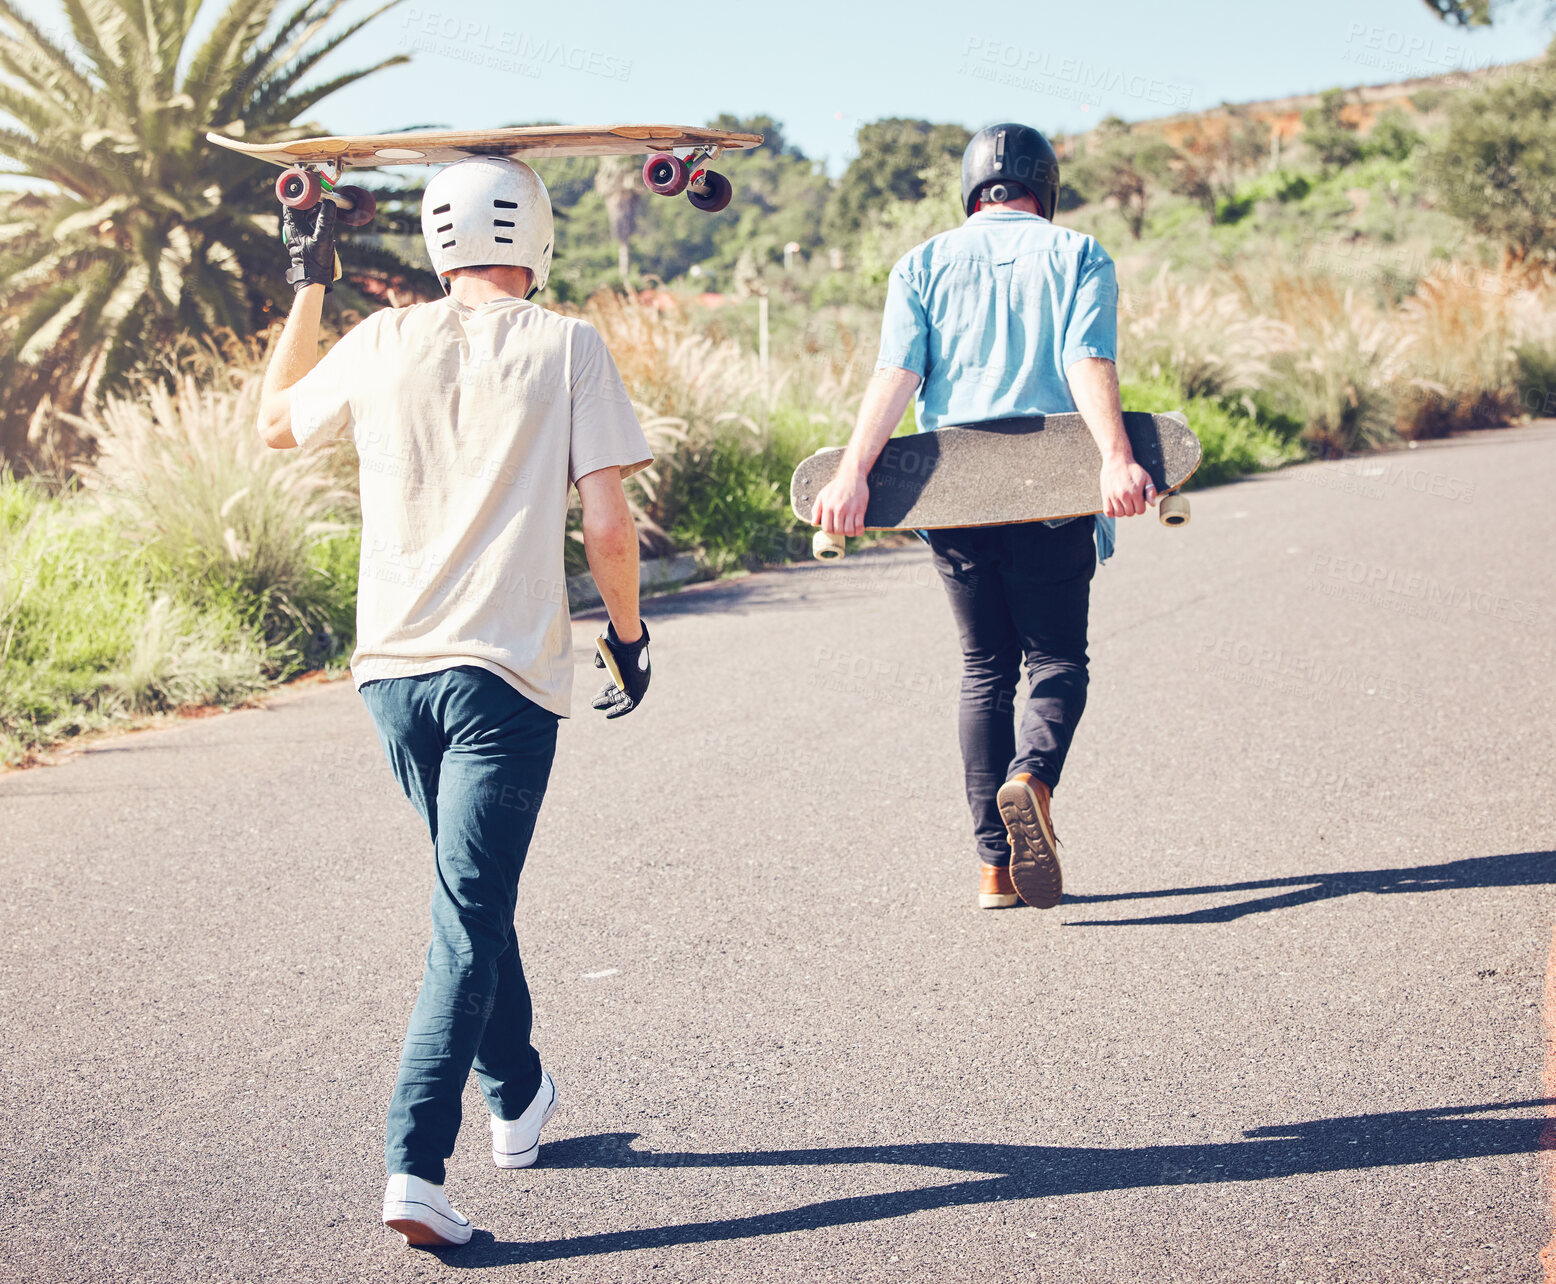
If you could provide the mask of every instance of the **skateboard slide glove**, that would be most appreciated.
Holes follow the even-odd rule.
[[[651,667],[648,648],[650,639],[646,623],[642,623],[642,636],[633,643],[625,643],[620,640],[612,624],[608,624],[606,633],[598,638],[596,644],[595,667],[606,670],[612,679],[600,692],[591,704],[594,709],[606,711],[608,720],[624,716],[640,704],[650,683]]]
[[[341,267],[334,243],[337,208],[332,201],[322,198],[312,210],[297,211],[287,207],[283,210],[282,236],[293,264],[285,277],[298,292],[312,284],[324,284],[328,293],[341,274]]]

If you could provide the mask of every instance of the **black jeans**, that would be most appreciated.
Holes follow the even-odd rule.
[[[1008,865],[1011,854],[1006,830],[996,805],[996,790],[1013,774],[1027,771],[1053,789],[1058,784],[1066,756],[1086,702],[1088,679],[1087,632],[1090,583],[1097,567],[1091,518],[1081,518],[1054,529],[1039,523],[934,531],[927,533],[936,564],[948,592],[963,651],[959,728],[967,794],[980,858],[990,865]],[[1016,726],[1015,693],[1023,661],[1029,682],[1029,699]]]

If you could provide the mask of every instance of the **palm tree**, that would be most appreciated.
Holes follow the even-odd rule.
[[[282,0],[230,0],[201,45],[188,48],[202,0],[63,0],[74,47],[57,42],[8,0],[0,0],[0,116],[0,156],[12,162],[6,173],[48,185],[12,198],[0,218],[0,456],[20,456],[30,422],[35,430],[53,409],[71,410],[112,387],[181,332],[252,332],[269,322],[276,299],[287,297],[274,196],[252,160],[208,145],[205,130],[272,140],[305,136],[311,129],[294,123],[328,95],[406,56],[307,85],[302,83],[322,59],[397,1],[393,0],[329,36],[323,32],[345,0],[304,0],[277,21]],[[350,257],[359,264],[375,257],[371,247],[357,246]]]
[[[636,229],[638,212],[645,190],[642,183],[640,167],[635,157],[623,156],[603,156],[600,160],[595,179],[595,191],[603,198],[612,238],[617,242],[619,273],[624,286],[629,283],[630,250],[629,242]]]

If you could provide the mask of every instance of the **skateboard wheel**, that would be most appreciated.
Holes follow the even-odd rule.
[[[372,221],[376,213],[376,199],[369,190],[356,186],[336,187],[334,194],[350,202],[351,208],[341,208],[339,212],[339,222],[349,227],[364,227]]]
[[[813,537],[812,546],[813,556],[819,560],[833,560],[843,557],[846,551],[846,539],[842,536],[828,533],[818,529]]]
[[[683,160],[669,153],[657,153],[649,157],[643,168],[642,177],[645,184],[650,191],[663,196],[676,196],[686,189],[690,177]]]
[[[705,212],[712,213],[720,211],[727,207],[733,195],[732,185],[726,177],[713,171],[703,170],[694,176],[687,189],[688,198],[693,206]]]
[[[1187,524],[1191,516],[1191,509],[1189,500],[1181,494],[1175,492],[1162,497],[1158,503],[1159,520],[1166,526],[1174,527]]]
[[[304,210],[312,208],[317,204],[323,193],[323,185],[320,176],[315,172],[292,167],[283,172],[276,181],[275,190],[277,198],[283,206],[296,210]]]

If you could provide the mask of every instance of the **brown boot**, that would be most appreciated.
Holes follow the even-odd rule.
[[[1011,908],[1019,905],[1019,897],[1011,880],[1009,868],[1005,866],[995,866],[981,862],[981,876],[979,896],[979,909]]]
[[[1027,773],[1019,773],[1001,787],[997,794],[997,806],[1006,825],[1012,849],[1010,878],[1022,900],[1035,908],[1045,909],[1057,906],[1062,899],[1062,876],[1057,855],[1057,840],[1050,818],[1050,791],[1048,786]]]

